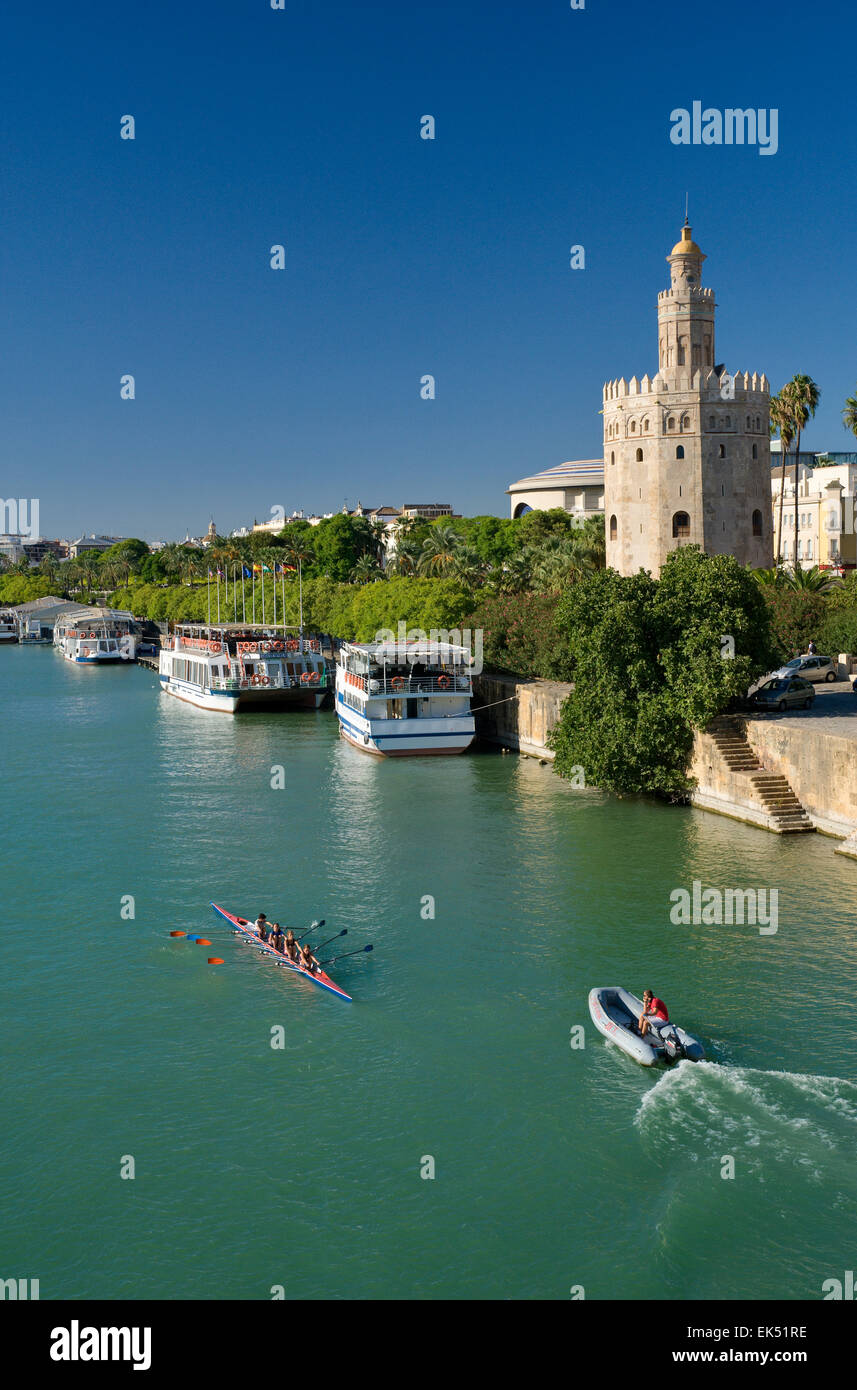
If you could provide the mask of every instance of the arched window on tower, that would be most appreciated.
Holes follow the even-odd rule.
[[[752,446],[752,458],[757,460],[758,454],[758,446],[754,443]]]
[[[610,516],[609,529],[610,540],[614,542],[617,538],[618,528],[616,514]]]
[[[749,433],[752,427],[751,418],[750,416],[746,416],[746,428]]]
[[[643,462],[643,451],[640,447],[636,451],[636,462]]]
[[[632,420],[630,424],[630,433],[636,433],[637,428],[637,424],[635,420]]]
[[[682,432],[686,432],[690,430],[691,426],[690,416],[687,413],[682,416],[680,428]]]
[[[647,416],[642,423],[642,433],[649,433],[649,420]]]
[[[611,451],[610,460],[611,465],[615,464],[615,451]]]
[[[714,414],[709,416],[708,426],[710,430],[714,430],[716,427],[716,420]]]
[[[685,512],[681,511],[674,514],[672,521],[672,532],[673,538],[680,539],[687,539],[690,535],[690,520],[689,515]]]
[[[726,458],[726,448],[725,444],[720,444],[719,449],[719,458]]]
[[[676,459],[684,459],[685,455],[684,447],[680,445],[676,447],[676,453],[675,455]]]
[[[752,514],[752,533],[754,537],[762,537],[763,533],[763,523],[762,514],[759,509],[755,509]]]
[[[667,422],[667,430],[671,431],[675,429],[675,419],[673,416],[669,416]]]

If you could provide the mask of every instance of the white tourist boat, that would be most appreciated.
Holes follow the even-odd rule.
[[[17,642],[18,638],[17,615],[13,612],[9,610],[2,610],[0,613],[0,643],[12,643]]]
[[[129,613],[101,608],[72,610],[56,619],[52,642],[66,659],[76,664],[89,665],[132,663],[136,660],[138,638],[134,630],[133,616]]]
[[[442,755],[456,754],[468,749],[475,735],[475,718],[471,710],[472,687],[471,654],[464,646],[428,642],[401,644],[394,642],[342,645],[336,672],[336,709],[342,736],[360,750],[385,756]]]
[[[229,713],[251,709],[289,708],[318,709],[328,690],[327,672],[319,638],[303,636],[300,631],[283,626],[232,624],[177,624],[173,633],[164,639],[159,658],[159,677],[162,691],[203,709]]]

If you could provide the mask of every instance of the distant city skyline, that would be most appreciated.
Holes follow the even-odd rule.
[[[619,365],[641,377],[658,359],[651,315],[688,202],[724,327],[718,354],[729,370],[763,369],[775,391],[797,371],[815,377],[822,406],[801,440],[806,451],[849,449],[840,409],[857,382],[853,332],[857,299],[844,232],[855,220],[850,48],[841,38],[839,11],[821,6],[811,17],[793,0],[749,8],[726,0],[705,37],[703,65],[675,17],[648,7],[437,3],[429,14],[396,6],[238,7],[221,0],[176,9],[156,0],[137,21],[96,0],[83,17],[55,0],[37,8],[10,0],[0,57],[5,129],[0,497],[40,498],[41,534],[71,538],[93,531],[160,540],[203,534],[212,515],[223,533],[268,517],[275,506],[317,514],[423,496],[448,500],[457,512],[506,515],[508,484],[567,461],[601,456],[601,387]],[[707,108],[777,112],[777,147],[703,143]],[[672,114],[702,101],[702,143],[676,144]],[[787,81],[800,28],[800,82]],[[135,399],[120,399],[120,381],[131,375]],[[134,140],[121,138],[123,117],[134,116]],[[283,270],[270,268],[275,246],[283,246]]]

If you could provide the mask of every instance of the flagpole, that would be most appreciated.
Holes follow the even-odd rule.
[[[255,580],[256,566],[254,561],[252,568],[252,622],[255,626],[256,599],[255,598]]]
[[[235,566],[233,562],[233,619],[237,624],[237,594],[236,585]]]
[[[277,620],[277,606],[276,583],[277,568],[276,563],[274,563],[273,570],[273,624],[276,628]]]
[[[281,565],[281,600],[282,622],[285,634],[285,627],[286,629],[285,618],[286,614],[284,581],[285,565]]]
[[[216,588],[217,610],[217,622],[220,623],[220,572],[218,568],[216,575]]]
[[[262,599],[262,623],[265,624],[265,567],[262,561],[261,568],[261,577]]]
[[[211,622],[210,583],[211,573],[210,568],[207,571],[207,599],[208,621],[209,627]]]
[[[299,590],[299,608],[300,636],[301,652],[303,652],[303,613],[302,590],[302,565],[300,556],[298,556]]]
[[[241,577],[242,581],[242,623],[246,624],[245,595],[245,587],[244,583],[245,577],[244,568],[245,570],[243,558],[241,563],[242,573]]]

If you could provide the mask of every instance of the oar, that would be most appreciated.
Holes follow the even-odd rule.
[[[325,942],[320,944],[317,948],[319,950],[323,949],[326,945],[342,936],[348,934],[348,929],[346,928],[336,934]]]
[[[303,932],[304,937],[312,932],[312,931],[324,926],[326,918],[319,921],[316,921],[308,928]]]
[[[372,943],[359,950],[350,952],[344,954],[319,963],[320,967],[335,963],[337,961],[358,954],[371,952],[374,949]]]

